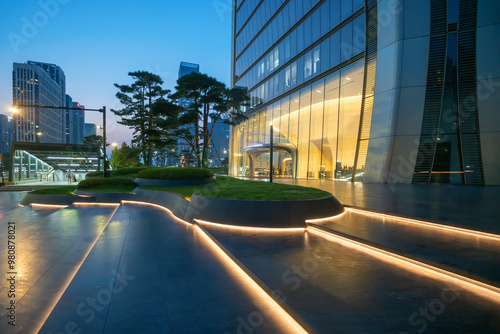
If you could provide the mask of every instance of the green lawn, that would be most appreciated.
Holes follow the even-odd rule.
[[[194,185],[178,187],[152,186],[140,186],[139,189],[166,191],[178,194],[184,197],[191,197],[194,193],[209,197],[248,200],[302,200],[323,198],[329,196],[330,193],[317,189],[273,183],[265,182],[242,180],[229,177],[217,176],[216,180],[209,181]]]
[[[93,192],[121,193],[130,193],[136,186],[112,185],[107,186],[103,186],[99,186],[82,190],[82,191]],[[76,186],[66,186],[62,187],[58,187],[41,189],[36,190],[32,192],[33,194],[58,195],[66,195],[77,196],[73,193],[76,189]]]
[[[136,188],[136,186],[124,185],[102,185],[91,188],[80,189],[81,191],[92,192],[97,192],[116,193],[128,193],[132,192],[132,190]]]
[[[318,189],[274,183],[255,181],[242,180],[223,176],[219,176],[214,180],[207,181],[193,185],[168,187],[164,186],[139,186],[140,189],[172,192],[183,197],[191,197],[194,193],[209,197],[248,200],[302,200],[323,198],[329,196],[329,193]],[[124,193],[130,193],[136,186],[128,185],[111,185],[100,185],[90,188],[81,189],[84,191],[93,192]],[[75,186],[66,186],[62,187],[41,189],[32,193],[39,194],[74,195]]]
[[[64,186],[62,187],[57,187],[41,189],[36,190],[31,193],[36,194],[42,194],[61,195],[70,195],[77,196],[72,192],[76,190],[76,186]]]

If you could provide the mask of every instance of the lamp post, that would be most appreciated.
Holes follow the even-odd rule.
[[[268,124],[270,124],[270,183],[274,182],[273,181],[273,125],[272,121]]]
[[[106,151],[106,107],[104,106],[100,109],[95,109],[76,107],[64,107],[48,106],[32,105],[19,104],[16,109],[15,105],[11,109],[14,113],[18,111],[17,108],[36,108],[47,109],[70,110],[96,111],[103,113],[103,158],[102,156],[104,168],[103,173],[103,177],[106,178],[110,176],[107,166]]]

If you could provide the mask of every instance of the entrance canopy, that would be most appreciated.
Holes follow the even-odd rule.
[[[86,173],[93,171],[101,170],[101,163],[100,159],[102,153],[99,145],[60,144],[54,143],[12,142],[11,151],[12,160],[10,173],[13,177],[12,180],[19,181],[23,179],[36,179],[48,176],[44,174],[54,171]]]
[[[242,151],[248,155],[250,159],[250,175],[253,176],[255,175],[255,159],[259,156],[263,154],[270,154],[270,144],[260,144],[244,147]],[[273,143],[273,152],[275,153],[284,151],[290,154],[293,166],[295,166],[296,159],[297,154],[297,150],[295,145],[288,143]],[[295,167],[294,167],[292,171],[294,179],[295,177]]]

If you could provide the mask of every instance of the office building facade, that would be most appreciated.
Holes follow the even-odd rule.
[[[173,166],[176,165],[180,165],[185,166],[187,160],[184,155],[188,152],[191,151],[191,147],[182,140],[178,140],[176,147],[177,153],[177,157],[171,156],[167,157],[167,165]],[[200,66],[201,65],[187,62],[181,62],[179,68],[178,75],[178,79],[186,75],[193,73],[200,73]],[[180,106],[184,108],[189,108],[192,102],[192,99],[180,98],[177,103]],[[191,133],[194,134],[194,130],[192,128]],[[190,162],[193,163],[193,161]]]
[[[248,119],[231,129],[230,173],[235,176],[268,176],[271,171],[269,164],[271,139],[274,147],[272,172],[275,176],[306,179],[354,180],[369,183],[434,183],[479,185],[500,184],[500,160],[497,143],[500,139],[500,114],[497,107],[500,99],[500,2],[493,0],[288,0],[235,0],[233,6],[232,86],[248,87],[251,106],[243,108]]]
[[[70,144],[81,144],[84,137],[85,112],[84,109],[85,107],[76,102],[72,100],[71,96],[66,95],[66,108],[79,108],[82,110],[69,109],[65,111],[66,117],[65,135],[66,135],[65,143]]]
[[[14,63],[12,79],[13,85],[13,105],[33,105],[63,107],[66,106],[66,83],[64,73],[60,67],[54,64],[29,61],[26,63]],[[14,136],[16,141],[48,143],[66,143],[66,113],[58,109],[32,108],[21,107],[18,112],[14,114]]]
[[[220,120],[215,124],[212,135],[211,140],[209,147],[209,167],[220,167],[227,164],[229,153],[230,126],[224,123]]]
[[[2,155],[2,159],[5,155],[10,153],[10,149],[11,141],[12,143],[14,137],[13,134],[13,123],[12,119],[5,115],[1,114],[0,115],[0,154]]]
[[[95,124],[91,123],[85,123],[84,126],[84,138],[88,136],[95,135],[97,135],[97,127]]]

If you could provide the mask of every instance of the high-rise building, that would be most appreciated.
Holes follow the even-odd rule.
[[[64,73],[60,67],[54,64],[29,61],[26,63],[14,63],[12,79],[13,81],[13,105],[33,105],[63,107],[66,105],[66,86]],[[14,136],[16,141],[36,142],[47,143],[66,143],[66,113],[62,110],[57,109],[35,108],[30,108],[22,107],[14,116]]]
[[[200,73],[199,70],[199,66],[200,65],[191,63],[185,62],[181,62],[180,65],[178,74],[178,78],[180,78],[183,76],[193,73]],[[190,99],[180,98],[177,104],[185,108],[188,108],[192,102],[192,100]]]
[[[81,144],[84,137],[84,133],[85,115],[84,107],[77,102],[73,102],[71,96],[66,95],[66,107],[71,108],[81,108],[82,110],[69,109],[65,111],[66,113],[66,143],[71,144]]]
[[[500,2],[493,0],[430,0],[408,1],[376,0],[277,0],[234,0],[233,5],[232,86],[248,87],[251,105],[243,109],[248,119],[232,128],[230,154],[230,174],[245,176],[265,176],[270,174],[270,141],[274,143],[273,170],[276,176],[306,179],[361,180],[366,183],[440,183],[477,185],[500,184],[498,145],[500,138],[500,114],[498,110],[500,91]]]
[[[197,64],[185,62],[181,62],[179,67],[178,78],[193,73],[200,73],[199,70],[200,66]],[[179,140],[177,144],[177,151],[179,158],[183,159],[180,156],[184,153],[182,152],[190,151],[190,146],[181,140]],[[190,99],[182,98],[178,100],[178,105],[184,108],[188,108],[193,101]],[[178,160],[172,157],[167,160],[167,165],[176,165]]]
[[[0,154],[1,154],[3,158],[5,154],[9,154],[10,152],[10,146],[13,139],[13,123],[12,119],[5,115],[1,114],[0,115]]]
[[[91,123],[85,123],[84,126],[84,138],[88,136],[95,135],[97,135],[97,127],[95,124]]]
[[[222,166],[226,158],[228,158],[229,148],[230,125],[224,124],[221,120],[215,124],[210,143],[209,148],[210,149],[209,156],[209,167],[218,167]]]

